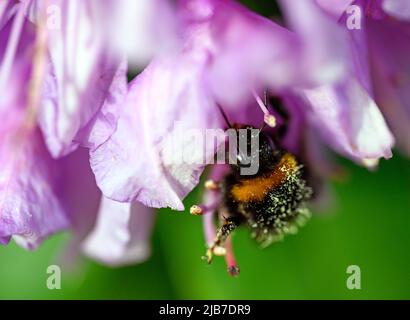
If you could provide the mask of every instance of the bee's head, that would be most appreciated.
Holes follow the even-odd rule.
[[[266,133],[259,129],[257,129],[251,126],[235,126],[237,141],[237,146],[236,161],[231,161],[233,168],[237,171],[252,167],[253,170],[248,170],[248,175],[262,174],[270,170],[275,166],[282,156],[283,152],[278,146],[276,146],[272,138]]]

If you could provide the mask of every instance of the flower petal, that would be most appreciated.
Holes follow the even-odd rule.
[[[0,237],[0,244],[2,245],[6,245],[10,242],[11,238],[12,237]]]
[[[96,148],[107,140],[112,135],[116,128],[118,119],[121,111],[121,107],[127,93],[127,65],[124,60],[118,68],[116,74],[115,74],[107,93],[103,105],[94,117],[76,136],[75,140],[81,142],[81,145],[92,149]]]
[[[318,85],[335,82],[345,76],[348,65],[348,43],[346,40],[345,30],[336,23],[328,16],[311,0],[287,1],[282,0],[280,3],[285,15],[286,19],[292,30],[296,32],[302,41],[302,45],[300,48],[299,75],[305,78],[308,84]]]
[[[92,10],[92,1],[87,0],[77,1],[55,0],[49,4],[58,7],[61,15],[61,25],[48,29],[48,47],[50,55],[50,64],[45,81],[45,90],[39,117],[40,125],[45,135],[46,141],[50,151],[55,158],[64,155],[75,149],[79,143],[74,141],[78,132],[88,124],[95,116],[102,106],[115,75],[119,64],[104,47],[104,38]]]
[[[94,229],[83,243],[83,250],[85,254],[105,264],[112,266],[118,266],[132,264],[144,261],[150,254],[150,237],[155,215],[152,210],[138,203],[121,203],[102,197],[101,205],[97,223]]]
[[[56,188],[57,176],[54,170],[56,164],[50,157],[45,147],[40,133],[36,131],[28,137],[21,135],[2,135],[0,143],[1,152],[0,165],[0,237],[5,238],[13,236],[20,245],[29,249],[35,248],[49,235],[68,227],[69,223],[64,210],[56,195]]]
[[[105,0],[103,5],[100,1],[96,6],[99,16],[98,20],[100,23],[99,29],[103,31],[106,36],[110,48],[114,49],[115,53],[121,57],[126,55],[128,62],[132,65],[139,67],[144,64],[148,63],[152,56],[171,52],[178,46],[176,16],[174,9],[167,0]]]
[[[100,188],[107,197],[120,201],[139,201],[150,207],[169,207],[179,210],[183,210],[182,200],[196,185],[205,165],[205,157],[213,156],[215,148],[204,152],[195,139],[187,140],[186,133],[194,129],[203,134],[205,129],[218,127],[221,120],[214,115],[218,110],[210,99],[203,81],[204,64],[206,63],[206,55],[195,55],[187,57],[181,57],[179,61],[155,61],[131,83],[122,114],[116,131],[109,140],[91,153],[91,164]],[[181,146],[189,156],[186,162],[182,157]]]
[[[344,14],[348,6],[352,4],[355,0],[315,0],[316,3],[324,10],[338,19],[338,18]]]
[[[382,5],[383,10],[388,14],[402,20],[410,20],[410,2],[407,0],[383,0]]]
[[[397,139],[398,145],[405,153],[410,154],[410,143],[409,139],[410,131],[410,65],[409,57],[410,53],[410,28],[408,24],[400,23],[388,20],[380,21],[369,20],[367,25],[368,31],[368,38],[370,57],[372,68],[372,76],[376,101],[385,116]]]
[[[387,126],[382,115],[377,106],[367,92],[355,78],[345,80],[345,81],[335,86],[327,85],[315,89],[302,91],[310,105],[312,113],[310,117],[330,146],[345,155],[359,162],[376,159],[381,157],[388,158],[392,156],[391,149],[394,143],[394,139]]]
[[[58,192],[66,210],[73,234],[74,242],[79,242],[89,233],[94,226],[98,211],[101,195],[101,193],[96,185],[94,176],[89,164],[89,150],[81,147],[69,155],[58,160],[59,178]]]
[[[57,197],[56,187],[57,183],[56,162],[52,160],[46,149],[40,132],[36,129],[27,106],[31,68],[31,54],[34,42],[33,30],[28,22],[20,19],[24,16],[24,11],[20,11],[16,15],[11,17],[0,31],[0,52],[1,70],[6,72],[0,75],[5,82],[2,86],[3,92],[0,102],[0,115],[2,122],[0,129],[0,237],[2,243],[7,243],[13,236],[22,247],[33,249],[47,236],[69,226],[65,211]],[[9,52],[10,46],[15,47]],[[20,10],[26,9],[20,6]],[[14,51],[12,55],[7,54]]]
[[[3,0],[0,4],[0,29],[4,28],[3,27],[15,13],[19,5],[20,4],[17,4],[12,1],[7,0]]]
[[[298,69],[294,64],[299,58],[297,54],[299,42],[293,33],[268,19],[257,15],[233,1],[197,1],[184,1],[187,3],[185,11],[191,24],[188,28],[189,39],[197,39],[191,47],[205,44],[212,57],[208,72],[210,85],[219,103],[226,107],[234,109],[246,99],[251,98],[251,91],[269,87],[280,88],[299,79]]]

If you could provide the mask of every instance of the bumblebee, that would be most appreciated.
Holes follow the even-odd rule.
[[[312,197],[313,189],[308,185],[304,168],[294,155],[278,145],[270,134],[258,130],[259,146],[256,152],[259,159],[259,170],[254,175],[241,175],[241,168],[249,164],[243,163],[242,150],[239,150],[236,164],[230,165],[230,172],[220,182],[208,181],[206,187],[220,193],[221,200],[215,210],[216,215],[219,219],[219,223],[214,240],[208,247],[205,258],[211,264],[214,255],[229,255],[227,251],[231,246],[229,237],[238,226],[246,226],[250,231],[251,237],[264,247],[281,240],[287,235],[297,233],[299,227],[303,226],[310,217],[310,213],[305,204]],[[248,148],[255,128],[248,126],[235,126],[238,132],[238,139],[245,137],[240,136],[246,134]],[[234,276],[239,274],[239,269],[231,253],[227,260],[228,272]],[[191,207],[191,213],[203,214],[203,210],[198,206]],[[252,158],[256,154],[247,154]]]

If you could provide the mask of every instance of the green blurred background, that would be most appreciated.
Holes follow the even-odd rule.
[[[66,242],[67,235],[57,236],[49,240],[36,252],[27,252],[13,244],[0,248],[0,298],[40,299],[44,298],[59,299],[337,299],[410,299],[410,161],[397,155],[392,160],[383,161],[376,172],[371,172],[342,160],[350,176],[345,182],[332,182],[335,203],[325,212],[315,214],[309,223],[295,236],[290,236],[283,242],[265,249],[258,248],[244,229],[237,232],[234,238],[235,250],[242,274],[237,278],[231,278],[226,273],[223,258],[217,259],[210,267],[199,258],[205,253],[201,219],[185,213],[178,213],[160,209],[153,238],[153,254],[150,260],[143,264],[119,269],[111,269],[87,260],[75,273],[63,270],[61,290],[50,290],[46,288],[46,267],[55,262]],[[346,286],[346,267],[353,264],[360,266],[362,275],[362,290],[348,290]],[[201,191],[197,189],[186,201],[187,208],[199,199]]]

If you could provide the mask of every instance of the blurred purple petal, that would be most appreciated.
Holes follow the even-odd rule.
[[[0,163],[0,237],[6,237],[13,236],[18,243],[25,248],[32,249],[36,247],[48,236],[69,226],[65,211],[57,197],[56,191],[57,175],[55,162],[51,159],[43,143],[40,132],[36,131],[28,137],[13,135],[2,135],[0,143],[1,152]]]
[[[109,99],[113,98],[112,94],[116,95],[121,92],[110,92],[110,87],[114,90],[118,90],[125,81],[125,73],[122,73],[122,77],[114,76],[117,71],[117,66],[108,66],[103,63],[95,67],[97,68],[91,73],[94,80],[89,79],[91,87],[87,89],[81,97],[77,93],[70,91],[76,84],[63,81],[59,83],[54,74],[47,75],[46,84],[46,89],[39,114],[39,122],[46,139],[47,144],[50,151],[55,158],[66,154],[72,151],[85,140],[85,145],[96,146],[105,141],[115,128],[116,109],[112,109],[112,102],[106,102],[107,94]],[[120,83],[114,85],[113,81],[119,81]],[[91,130],[95,126],[95,131]],[[71,101],[66,99],[74,99]],[[85,134],[85,138],[81,137]]]
[[[102,199],[97,223],[94,229],[83,244],[83,249],[85,254],[98,261],[111,266],[118,266],[132,264],[144,261],[150,254],[150,237],[155,215],[153,210],[137,203],[120,203],[104,197]]]
[[[297,54],[299,43],[296,36],[288,30],[263,17],[259,16],[233,1],[222,1],[188,1],[184,12],[190,24],[186,24],[186,30],[188,41],[192,42],[190,49],[203,45],[210,53],[211,59],[209,67],[209,82],[217,100],[225,107],[235,108],[251,95],[252,90],[268,87],[280,88],[298,80],[299,71],[295,63],[299,58]]]
[[[290,119],[286,125],[287,134],[283,137],[282,142],[283,146],[289,151],[297,155],[301,154],[301,148],[303,145],[302,140],[307,130],[306,111],[306,106],[300,98],[294,95],[287,94],[283,96],[283,103],[285,107]]]
[[[4,0],[0,2],[0,29],[4,28],[3,27],[16,12],[18,8],[19,4],[14,3],[14,1],[8,0]]]
[[[101,194],[96,184],[94,176],[89,165],[89,150],[84,148],[79,148],[69,155],[58,160],[59,180],[58,188],[59,196],[66,210],[73,234],[73,242],[80,242],[91,230],[95,223],[100,202]]]
[[[39,117],[40,125],[45,135],[46,141],[50,151],[54,157],[62,156],[72,151],[80,143],[75,140],[78,132],[86,126],[96,115],[102,106],[114,79],[119,79],[115,76],[119,63],[109,51],[104,47],[105,39],[99,26],[91,1],[78,1],[54,0],[49,4],[60,9],[61,19],[61,24],[52,28],[48,26],[48,48],[50,55],[50,63],[45,81],[45,90]]]
[[[127,65],[124,60],[118,68],[105,97],[105,100],[101,108],[87,126],[85,127],[77,134],[76,141],[80,141],[82,145],[91,149],[94,149],[103,143],[112,135],[116,128],[119,115],[120,115],[122,103],[123,103],[127,93]]]
[[[369,20],[367,24],[369,49],[371,59],[373,82],[376,100],[396,136],[399,147],[408,154],[410,154],[410,143],[409,139],[410,131],[410,62],[409,58],[410,52],[410,24],[403,24],[392,21]]]
[[[183,209],[182,199],[195,187],[204,168],[202,149],[193,141],[186,141],[183,136],[179,139],[178,132],[191,129],[203,130],[219,126],[215,123],[222,121],[214,115],[218,110],[207,94],[206,85],[202,80],[207,56],[181,57],[179,63],[172,61],[155,61],[131,83],[123,112],[119,120],[117,130],[109,140],[91,153],[91,164],[99,186],[106,196],[119,201],[139,201],[148,206],[155,207],[169,207],[179,210]],[[173,159],[175,155],[172,151],[172,147],[178,148],[183,143],[185,152],[192,150],[189,157],[193,164]],[[214,150],[209,150],[208,155],[213,155]]]
[[[392,156],[391,149],[394,143],[394,139],[389,130],[380,111],[375,103],[358,81],[353,78],[344,81],[336,86],[323,86],[315,89],[303,91],[305,96],[310,105],[312,112],[310,119],[317,127],[330,146],[343,154],[352,158],[357,161],[364,162],[377,159],[381,157],[388,158]]]
[[[0,31],[0,66],[0,80],[3,91],[0,102],[0,115],[2,119],[2,125],[0,129],[0,237],[5,240],[14,237],[19,244],[27,248],[32,249],[39,245],[42,240],[51,234],[66,228],[69,224],[57,195],[56,189],[57,179],[56,164],[49,155],[44,145],[43,139],[32,118],[30,111],[27,107],[29,84],[31,72],[30,53],[33,49],[34,36],[32,26],[24,19],[25,7],[19,7],[19,11],[13,16],[9,20]]]
[[[346,10],[348,6],[352,4],[355,0],[315,0],[316,3],[323,9],[327,12],[336,17],[340,17]]]
[[[342,14],[341,21],[338,17],[324,16],[313,2],[303,0],[295,2],[289,1],[282,1],[294,29],[306,40],[306,57],[309,64],[320,73],[334,69],[338,70],[338,64],[342,72],[337,76],[327,78],[324,85],[303,91],[312,111],[309,117],[331,147],[354,160],[367,165],[376,163],[379,157],[390,158],[394,140],[377,106],[373,100],[373,90],[370,75],[366,34],[366,29],[363,25],[360,30],[349,31],[346,25],[346,14]]]
[[[161,55],[169,53],[176,49],[179,45],[176,14],[175,10],[168,0],[105,0],[103,5],[99,2],[96,7],[99,17],[100,24],[99,28],[106,36],[109,47],[120,57],[127,56],[128,61],[131,65],[139,67],[148,62],[155,55]]]
[[[88,152],[83,149],[82,158],[80,151],[71,156],[60,161],[53,160],[46,148],[40,131],[35,121],[35,112],[30,104],[30,84],[34,75],[32,65],[32,54],[35,41],[33,25],[24,19],[20,27],[18,37],[12,35],[18,24],[17,16],[13,16],[3,27],[0,31],[0,38],[5,41],[0,43],[0,61],[4,67],[4,63],[11,63],[11,69],[7,76],[7,81],[3,87],[4,93],[0,101],[0,113],[3,123],[0,132],[1,163],[0,176],[1,185],[0,236],[5,241],[12,237],[22,246],[32,249],[39,245],[41,241],[53,233],[72,226],[77,237],[86,232],[87,225],[92,224],[98,207],[99,198],[95,199],[94,214],[92,208],[94,195],[100,196],[88,163]],[[11,59],[7,57],[11,45],[17,46]]]
[[[345,30],[336,23],[328,16],[311,0],[287,1],[285,0],[280,2],[282,8],[289,26],[295,31],[300,38],[302,43],[299,54],[300,64],[299,74],[314,85],[318,85],[335,82],[341,79],[346,73],[348,66],[348,45]]]
[[[410,20],[410,2],[407,0],[383,0],[382,3],[382,7],[383,9],[386,13],[399,19],[406,20]]]

